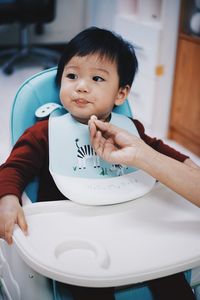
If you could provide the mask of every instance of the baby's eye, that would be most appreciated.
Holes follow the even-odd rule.
[[[98,76],[94,76],[93,79],[95,81],[100,82],[105,81],[102,77]]]
[[[66,75],[67,78],[72,79],[77,79],[79,77],[77,75],[73,73],[70,73]]]

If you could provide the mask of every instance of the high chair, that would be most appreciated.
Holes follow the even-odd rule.
[[[185,271],[200,265],[200,242],[198,236],[200,227],[199,222],[200,213],[198,209],[178,195],[161,185],[156,186],[154,191],[138,200],[121,204],[99,207],[91,207],[77,204],[70,201],[63,201],[43,202],[34,204],[30,202],[36,202],[38,185],[37,178],[27,187],[23,201],[25,214],[29,225],[30,233],[26,239],[16,225],[14,233],[14,242],[13,246],[8,246],[5,241],[0,240],[1,247],[0,254],[0,274],[1,284],[8,299],[17,300],[54,300],[72,299],[65,283],[86,286],[97,287],[116,286],[115,300],[153,300],[145,281],[183,271],[188,281],[194,288],[198,300],[200,300],[200,294],[198,285],[200,281],[199,269],[195,268],[192,282],[191,279],[191,271]],[[11,119],[11,136],[13,145],[25,129],[31,126],[36,122],[35,111],[45,103],[52,103],[60,104],[59,93],[55,83],[56,67],[39,73],[26,80],[17,93],[13,105]],[[48,259],[52,241],[60,230],[59,224],[66,221],[66,218],[81,223],[78,225],[88,231],[94,226],[94,237],[96,232],[105,245],[104,234],[110,231],[107,215],[117,229],[113,234],[113,241],[119,249],[125,243],[127,243],[127,249],[134,249],[133,254],[129,253],[130,269],[125,270],[129,265],[122,252],[120,256],[110,257],[103,246],[98,241],[92,240],[93,230],[87,240],[78,235],[72,224],[72,232],[65,232],[67,239],[56,247],[54,253],[59,263],[58,269],[56,263],[48,268],[48,261],[43,264],[43,260]],[[159,236],[161,246],[161,255],[156,255],[157,241],[150,242],[158,235],[159,227],[166,231],[166,238],[170,243],[172,231],[172,248],[174,243],[192,247],[190,253],[178,251],[168,258],[164,253],[167,243],[163,236]],[[76,266],[76,260],[72,255],[71,250],[78,250],[77,245],[84,250],[82,266]],[[133,116],[127,100],[122,106],[115,108],[116,112],[129,116]],[[93,266],[87,265],[90,254],[96,258],[98,265],[97,269],[92,270]],[[51,228],[51,221],[55,214],[59,216],[58,228]],[[110,268],[115,267],[115,260],[121,260],[121,272],[116,266],[116,272],[110,273]],[[67,261],[69,265],[69,273],[58,271]],[[41,236],[36,233],[38,223],[42,225]],[[37,253],[37,243],[41,243],[41,255]],[[127,231],[121,233],[119,228],[125,225]],[[157,217],[157,221],[158,229],[154,229],[154,221]],[[134,252],[142,258],[134,260]],[[134,231],[137,226],[138,232],[130,231],[129,224]],[[192,232],[187,226],[187,222],[192,226]],[[42,224],[40,220],[41,213],[44,218]],[[150,208],[146,209],[146,203],[150,203]],[[150,267],[145,267],[150,261]],[[127,266],[124,270],[123,267],[127,262]],[[48,239],[43,242],[44,236]],[[149,256],[145,254],[148,250]],[[77,273],[80,267],[80,274]],[[164,210],[166,215],[162,215]],[[185,233],[184,238],[181,233]]]

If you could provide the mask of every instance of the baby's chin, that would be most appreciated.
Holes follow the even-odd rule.
[[[91,121],[99,120],[103,122],[109,122],[111,118],[111,114],[109,114],[106,118],[105,116],[103,117],[95,115],[91,115],[90,118]]]
[[[88,123],[89,117],[85,117],[79,116],[72,114],[71,113],[72,118],[76,120],[78,122],[83,124],[87,124]]]

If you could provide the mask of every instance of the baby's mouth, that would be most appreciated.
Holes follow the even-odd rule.
[[[86,99],[78,98],[80,99],[76,99],[74,100],[76,104],[80,105],[84,105],[89,103]]]

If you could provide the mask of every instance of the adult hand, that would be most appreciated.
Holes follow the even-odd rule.
[[[13,241],[12,237],[15,224],[18,224],[21,229],[24,233],[26,236],[27,234],[28,228],[22,207],[20,205],[18,198],[14,195],[6,195],[0,199],[0,238],[2,238],[6,240],[8,244],[12,244]]]
[[[179,194],[200,207],[200,191],[199,187],[200,177],[200,168],[193,162],[189,159],[186,159],[185,163],[180,162],[163,154],[156,151],[146,144],[139,138],[111,124],[100,121],[95,117],[92,117],[89,122],[90,134],[92,146],[98,155],[105,160],[112,163],[133,166],[143,170]]]
[[[133,135],[122,129],[120,129],[113,125],[109,123],[103,122],[97,119],[93,116],[89,121],[90,135],[91,143],[98,156],[111,163],[133,166],[133,165],[137,167],[138,163],[138,155],[141,151],[145,149],[145,143],[139,138]]]

